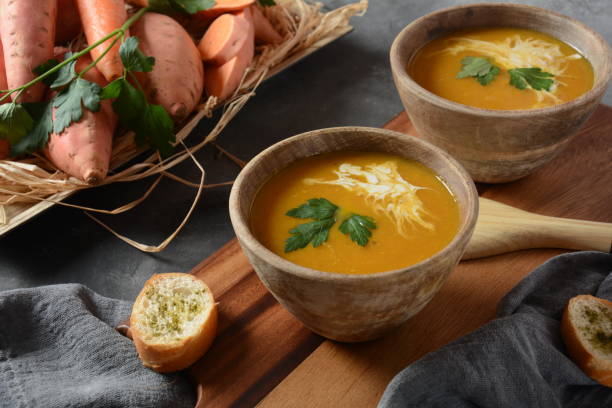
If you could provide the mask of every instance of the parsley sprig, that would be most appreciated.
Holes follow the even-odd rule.
[[[172,154],[175,137],[173,132],[174,124],[171,118],[162,106],[149,103],[146,98],[134,73],[139,72],[150,72],[154,67],[155,59],[147,56],[138,48],[139,40],[135,37],[130,37],[120,46],[120,55],[124,68],[124,75],[109,84],[102,90],[101,99],[114,99],[112,105],[121,125],[128,130],[134,131],[136,143],[140,146],[149,145],[158,150],[163,158]]]
[[[341,223],[339,230],[344,234],[349,236],[351,240],[361,246],[365,246],[368,242],[372,234],[371,229],[376,229],[376,225],[373,218],[356,214],[352,214]]]
[[[0,103],[12,95],[14,101],[0,105],[0,139],[7,139],[11,145],[11,156],[15,157],[43,149],[47,143],[51,132],[60,133],[66,128],[83,117],[84,109],[94,112],[99,111],[101,100],[111,98],[120,123],[125,129],[135,131],[135,141],[140,145],[147,144],[158,150],[164,158],[172,152],[174,122],[162,106],[149,104],[134,74],[136,72],[148,72],[152,70],[155,62],[153,58],[145,55],[138,49],[138,39],[134,37],[125,38],[129,27],[148,11],[164,12],[163,4],[170,6],[164,11],[191,14],[210,8],[215,4],[214,0],[151,0],[149,7],[142,8],[127,19],[123,25],[82,50],[74,53],[67,53],[62,62],[52,59],[32,70],[39,76],[17,88],[0,91]],[[117,42],[121,42],[120,55],[125,69],[122,77],[103,88],[94,83],[84,79],[84,75],[100,61]],[[57,93],[49,102],[19,103],[19,98],[23,91],[42,81]],[[107,41],[111,42],[99,56],[80,72],[75,72],[76,60]]]
[[[288,216],[301,219],[311,219],[315,220],[297,226],[288,231],[291,235],[285,242],[285,252],[290,252],[304,248],[309,244],[316,248],[328,240],[330,230],[336,222],[336,217],[339,207],[328,200],[324,198],[313,198],[296,208],[290,210],[285,214]],[[371,230],[378,228],[371,217],[356,214],[352,214],[344,219],[340,225],[339,230],[344,234],[349,236],[351,240],[361,246],[366,246],[372,234]]]
[[[521,90],[527,89],[529,87],[535,90],[543,90],[550,91],[554,81],[553,79],[554,75],[550,73],[543,71],[539,68],[516,68],[508,71],[510,78],[510,84]]]
[[[491,63],[489,59],[481,57],[476,57],[468,56],[461,60],[462,67],[460,71],[455,77],[460,79],[463,78],[473,77],[484,87],[494,80],[496,76],[500,73],[500,69]]]
[[[530,88],[536,90],[543,90],[550,91],[554,83],[554,75],[534,66],[530,68],[516,68],[508,70],[510,77],[509,84],[520,90],[524,90]],[[489,59],[482,57],[467,56],[461,60],[462,68],[455,78],[475,78],[481,85],[486,86],[494,80],[500,72],[499,67],[493,65]]]

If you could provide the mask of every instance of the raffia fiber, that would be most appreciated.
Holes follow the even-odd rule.
[[[142,245],[113,232],[118,237],[144,251],[155,252],[163,249],[178,233],[192,212],[203,189],[211,187],[204,184],[205,172],[194,156],[197,151],[217,138],[221,132],[253,95],[260,82],[276,72],[275,69],[296,54],[313,47],[328,38],[334,38],[350,29],[349,21],[352,16],[364,13],[367,8],[367,0],[363,0],[325,13],[321,11],[321,3],[308,3],[302,0],[277,0],[277,6],[264,8],[264,13],[284,38],[283,43],[259,47],[254,60],[244,77],[238,90],[228,100],[219,102],[213,97],[203,100],[194,113],[182,125],[176,136],[176,153],[163,161],[156,152],[140,162],[121,167],[147,150],[135,145],[133,133],[127,132],[114,138],[109,175],[100,185],[140,180],[152,176],[159,176],[144,196],[139,199],[113,210],[103,210],[68,204],[51,198],[54,194],[74,192],[93,187],[78,179],[68,176],[57,169],[41,155],[35,155],[18,161],[0,160],[0,225],[9,221],[4,207],[16,203],[47,201],[98,213],[115,214],[127,211],[142,202],[156,186],[160,178],[165,176],[198,189],[196,197],[189,212],[177,230],[163,244],[156,246]],[[193,146],[188,147],[182,142],[204,117],[210,118],[215,108],[223,108],[221,117],[210,132]],[[170,173],[169,169],[190,158],[201,171],[200,184],[189,182]]]

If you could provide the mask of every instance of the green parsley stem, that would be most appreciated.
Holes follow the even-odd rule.
[[[97,65],[98,62],[109,52],[122,36],[117,34],[109,46],[93,61],[84,69],[80,72],[78,74],[79,77],[83,77],[90,69]]]
[[[21,92],[26,89],[47,78],[65,66],[91,51],[92,49],[97,47],[113,37],[116,37],[110,46],[104,51],[102,55],[84,69],[79,75],[81,76],[97,63],[114,45],[118,39],[124,36],[127,29],[145,13],[148,9],[148,7],[141,9],[129,18],[126,21],[121,27],[113,31],[101,39],[84,49],[76,53],[69,58],[60,63],[51,69],[45,72],[31,81],[17,88],[9,90],[4,90],[0,92],[5,93],[0,99],[1,102],[13,93],[16,92]]]

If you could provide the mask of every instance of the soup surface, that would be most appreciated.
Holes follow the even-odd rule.
[[[489,109],[508,110],[542,108],[566,102],[576,98],[592,88],[594,77],[592,66],[578,51],[567,44],[548,35],[531,30],[514,28],[471,28],[457,31],[433,40],[418,51],[408,64],[408,73],[419,85],[441,97],[470,106]]]
[[[253,233],[262,244],[275,253],[295,263],[321,271],[355,274],[376,273],[405,267],[423,260],[444,248],[457,233],[460,220],[459,209],[454,197],[441,179],[429,168],[419,163],[388,154],[364,152],[335,152],[299,160],[270,179],[257,194],[252,207],[250,220]],[[296,218],[297,212],[287,215],[288,211],[308,204],[308,200],[321,198],[338,207],[329,222],[323,221],[329,229],[319,237],[327,239],[319,245],[313,240],[302,248],[287,248],[287,244],[292,244],[305,236],[289,232],[302,225],[317,221],[313,218]],[[368,230],[371,236],[363,242]],[[362,240],[361,245],[352,239]]]

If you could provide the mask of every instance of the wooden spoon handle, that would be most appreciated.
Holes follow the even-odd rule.
[[[612,244],[612,224],[608,223],[587,221],[544,216],[527,212],[519,209],[484,198],[480,198],[480,210],[474,234],[462,259],[471,259],[531,248],[558,248],[580,250],[594,250],[610,252]]]

